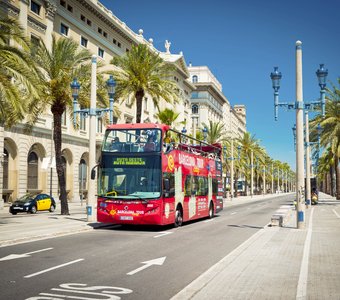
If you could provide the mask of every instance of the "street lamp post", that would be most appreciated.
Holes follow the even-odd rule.
[[[263,195],[267,194],[266,193],[266,167],[264,164],[263,169]]]
[[[206,142],[207,141],[208,131],[207,127],[204,127],[203,130],[203,134],[204,142]]]
[[[310,151],[309,132],[309,117],[308,112],[309,111],[305,110],[305,133],[306,153],[306,208],[307,206],[307,209],[311,202],[311,190],[310,173],[311,169],[310,158]]]
[[[113,106],[115,90],[116,83],[115,82],[112,75],[109,76],[111,77],[107,80],[106,84],[107,84],[109,99],[110,106],[109,110],[110,120],[110,124],[113,124]]]
[[[96,163],[96,117],[102,117],[105,112],[110,112],[110,122],[112,125],[113,119],[113,102],[115,83],[112,77],[112,75],[108,81],[107,80],[108,92],[110,99],[110,108],[98,109],[96,107],[96,102],[97,82],[96,78],[97,66],[97,56],[93,54],[91,62],[92,62],[91,69],[91,92],[90,109],[77,109],[77,100],[79,95],[80,85],[76,78],[72,81],[71,86],[73,99],[73,106],[74,126],[76,126],[76,118],[77,114],[83,115],[85,117],[90,116],[89,137],[89,153],[88,174],[87,178],[91,179],[91,170],[95,167]],[[94,181],[89,180],[88,184],[87,203],[87,221],[92,222],[96,221],[96,211],[95,185]]]
[[[296,113],[296,189],[297,211],[297,228],[300,229],[305,227],[305,213],[304,168],[304,154],[303,131],[303,109],[306,108],[307,110],[310,105],[321,105],[322,114],[324,115],[325,107],[325,88],[328,71],[324,69],[324,65],[322,63],[316,73],[318,77],[319,83],[321,90],[321,99],[315,102],[309,103],[303,103],[302,78],[302,42],[297,40],[296,45],[296,103],[279,103],[279,95],[280,81],[282,77],[281,72],[278,71],[278,67],[274,67],[274,72],[270,74],[274,91],[274,117],[276,121],[278,118],[278,109],[280,105],[289,109],[295,109]]]
[[[185,136],[187,132],[187,130],[184,126],[181,132],[183,135],[182,137],[181,135],[181,143],[182,141],[185,145],[186,141],[186,136]]]
[[[253,165],[253,150],[251,150],[251,197],[253,197],[253,192],[254,182],[253,184],[254,179],[253,176],[254,178]]]
[[[273,195],[274,191],[274,167],[272,162],[271,167],[272,170],[271,175],[271,192]]]

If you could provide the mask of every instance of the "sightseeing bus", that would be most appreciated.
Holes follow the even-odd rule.
[[[206,217],[212,218],[216,213],[223,209],[223,195],[221,149],[221,144],[210,145],[204,142],[196,140],[172,129],[168,125],[146,123],[144,124],[122,124],[110,125],[106,130],[98,166],[98,184],[97,221],[115,224],[155,225],[173,224],[176,228],[184,222]]]

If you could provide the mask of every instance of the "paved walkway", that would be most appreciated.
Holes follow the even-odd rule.
[[[295,211],[282,227],[266,227],[258,232],[172,298],[172,300],[187,299],[262,299],[340,299],[340,202],[325,194],[320,193],[319,204],[306,210],[306,229],[295,229],[296,224]]]
[[[298,299],[340,299],[340,201],[321,192],[319,204],[306,210],[306,229],[296,229],[296,212],[291,209],[285,211],[286,216],[282,227],[266,227],[258,232],[172,298],[173,299]],[[79,203],[70,203],[69,208],[71,216],[60,216],[60,204],[54,213],[40,212],[34,215],[28,214],[20,214],[13,216],[8,213],[8,207],[0,211],[0,247],[8,245],[56,236],[91,230],[101,224],[95,223],[89,224],[86,219],[86,206]],[[239,197],[232,200],[226,198],[224,206],[231,206],[258,200],[264,197],[258,196],[251,197]]]

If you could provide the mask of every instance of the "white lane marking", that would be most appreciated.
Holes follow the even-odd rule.
[[[333,208],[333,211],[338,218],[340,218],[340,216]]]
[[[305,241],[303,255],[300,270],[300,274],[297,289],[296,299],[306,299],[307,291],[308,269],[311,242],[312,232],[312,224],[313,218],[314,208],[313,206],[310,216],[310,218],[308,226],[306,239]]]
[[[164,261],[165,261],[166,257],[161,257],[156,259],[155,259],[143,262],[140,262],[144,264],[144,265],[126,274],[129,275],[133,275],[153,265],[163,265]]]
[[[154,238],[162,237],[173,233],[174,232],[162,232],[158,235],[154,236]]]
[[[229,215],[232,215],[237,214],[237,210],[236,212],[233,212]]]
[[[30,278],[47,272],[66,266],[79,262],[85,260],[81,258],[82,259],[78,259],[64,264],[60,265],[47,269],[41,271],[28,275],[24,276],[24,278]]]
[[[20,254],[11,254],[7,256],[0,259],[0,261],[10,260],[20,258],[30,257],[31,254],[33,254],[45,251],[51,250],[54,248],[47,248],[39,250],[38,250],[26,253]]]

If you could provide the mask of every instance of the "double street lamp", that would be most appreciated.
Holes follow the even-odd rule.
[[[280,81],[283,75],[278,71],[278,67],[274,67],[274,71],[270,75],[274,92],[274,117],[276,121],[278,118],[278,109],[280,106],[285,107],[289,110],[295,109],[296,113],[296,187],[297,215],[297,228],[305,228],[305,196],[304,173],[304,154],[303,131],[303,109],[311,110],[311,107],[321,106],[322,116],[325,112],[325,90],[328,71],[325,69],[323,64],[320,65],[320,69],[316,72],[321,90],[321,96],[319,100],[304,104],[302,90],[302,42],[297,40],[296,45],[296,99],[295,103],[279,102],[279,95]]]
[[[77,113],[85,117],[90,116],[89,135],[89,155],[88,174],[87,178],[91,178],[91,172],[92,168],[96,166],[96,117],[102,117],[105,112],[110,112],[110,124],[114,123],[113,122],[113,105],[115,89],[115,82],[112,77],[107,81],[108,93],[110,101],[110,108],[104,108],[96,109],[96,100],[97,84],[96,80],[97,62],[97,56],[93,54],[91,62],[92,62],[91,69],[91,94],[90,109],[77,109],[77,100],[79,96],[80,85],[76,78],[72,81],[71,85],[73,101],[73,106],[74,126],[76,126],[76,119]],[[87,221],[90,222],[96,221],[96,208],[95,187],[95,182],[90,180],[88,183],[87,204]]]

